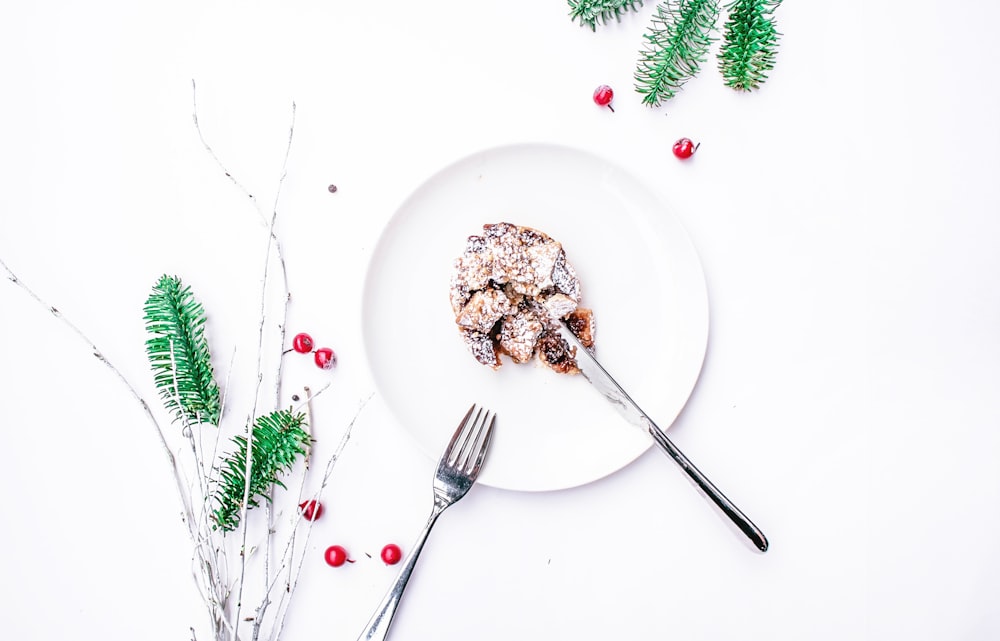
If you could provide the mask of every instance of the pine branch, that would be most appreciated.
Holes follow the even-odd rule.
[[[726,85],[737,90],[749,91],[758,88],[767,78],[766,72],[773,68],[779,36],[772,15],[782,0],[735,0],[726,6],[728,14],[724,29],[724,42],[718,55],[719,67]]]
[[[636,89],[643,97],[642,102],[649,106],[658,106],[664,101],[674,97],[687,81],[698,73],[713,39],[711,33],[714,29],[719,13],[718,0],[668,0],[658,5],[650,27],[644,37],[645,41],[635,73]]]
[[[248,482],[246,464],[248,459],[247,444],[248,439],[244,436],[233,437],[237,450],[222,459],[219,465],[220,482],[214,498],[217,505],[213,515],[217,527],[225,531],[232,531],[239,525],[245,497],[247,509],[259,507],[261,498],[269,500],[269,493],[272,486],[286,487],[277,476],[291,470],[297,458],[305,455],[311,442],[309,435],[303,428],[305,424],[305,414],[293,414],[290,409],[277,411],[257,418],[253,427],[250,445],[250,469]]]
[[[146,329],[151,336],[146,342],[147,355],[154,374],[154,381],[168,410],[174,412],[175,418],[185,425],[204,423],[218,425],[221,413],[220,390],[215,380],[208,345],[204,335],[205,313],[190,291],[178,278],[164,275],[154,287],[144,306]]]
[[[642,6],[642,0],[567,0],[571,9],[570,14],[571,19],[580,21],[581,26],[588,26],[596,32],[597,23],[606,24],[613,18],[619,22],[622,14],[628,11],[637,11],[639,6]]]
[[[227,622],[222,614],[225,608],[227,585],[219,575],[220,565],[218,551],[206,544],[198,525],[190,491],[183,481],[180,466],[167,441],[165,433],[146,399],[141,396],[136,388],[83,331],[56,307],[49,304],[27,285],[0,258],[0,267],[7,272],[9,280],[18,286],[39,304],[68,327],[90,351],[94,357],[106,366],[140,406],[154,429],[169,464],[182,506],[181,518],[194,544],[194,559],[193,566],[196,585],[201,593],[210,614],[216,639],[224,638],[220,625]]]

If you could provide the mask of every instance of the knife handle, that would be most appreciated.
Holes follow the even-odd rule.
[[[719,490],[682,452],[657,425],[647,418],[647,428],[656,443],[686,472],[696,485],[751,541],[761,552],[766,552],[769,545],[767,540],[762,531]]]

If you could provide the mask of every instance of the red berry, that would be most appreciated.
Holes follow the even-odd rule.
[[[314,360],[317,366],[322,369],[329,370],[336,366],[337,362],[337,358],[335,352],[330,348],[324,347],[316,350],[314,356]]]
[[[308,353],[312,351],[314,344],[312,337],[306,333],[298,333],[293,339],[292,345],[294,350],[299,353]]]
[[[346,562],[353,563],[354,561],[348,557],[346,549],[339,545],[333,545],[326,549],[324,557],[327,564],[333,567],[340,567]]]
[[[600,106],[607,106],[613,112],[614,110],[610,103],[612,102],[614,94],[613,89],[607,85],[600,85],[594,92],[593,99],[596,104]]]
[[[384,563],[388,565],[393,565],[399,562],[403,556],[400,548],[398,545],[390,543],[383,547],[381,551],[381,557]]]
[[[701,143],[695,144],[688,138],[681,138],[675,142],[672,149],[675,156],[680,159],[686,159],[691,157],[697,150]]]
[[[308,500],[298,505],[304,519],[310,521],[314,521],[320,518],[323,512],[323,506],[319,501],[313,500]]]

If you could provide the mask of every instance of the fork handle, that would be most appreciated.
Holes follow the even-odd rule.
[[[403,593],[428,536],[439,515],[444,510],[436,504],[426,524],[420,533],[413,547],[404,560],[401,568],[397,577],[368,623],[358,641],[382,641],[386,638],[396,610]]]

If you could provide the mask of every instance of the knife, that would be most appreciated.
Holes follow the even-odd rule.
[[[606,397],[627,420],[648,432],[658,446],[684,470],[695,484],[739,529],[762,552],[766,552],[769,544],[761,530],[740,510],[693,464],[644,411],[640,408],[566,325],[559,320],[556,324],[561,335],[575,353],[575,361],[583,376]]]

